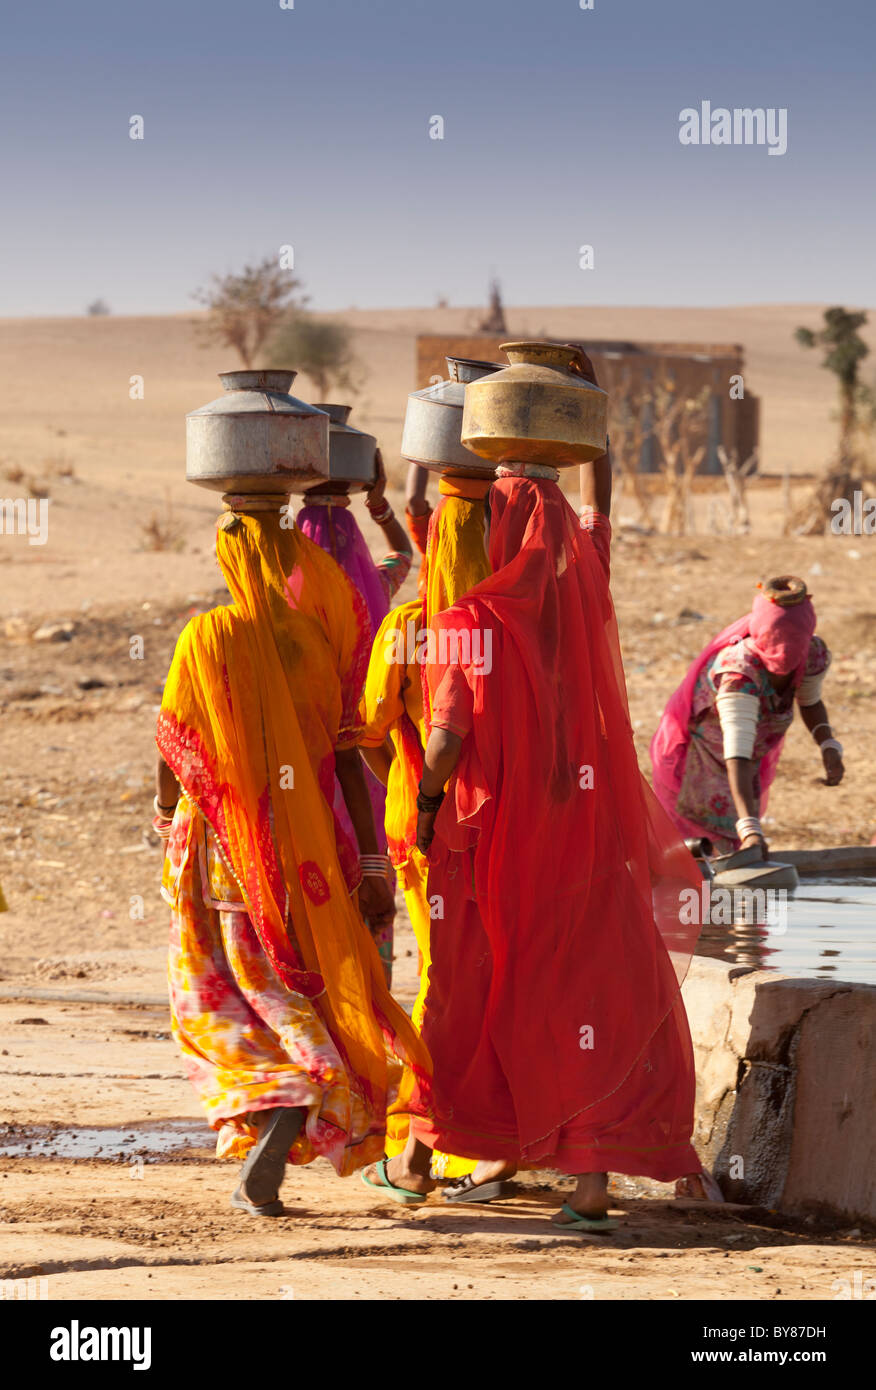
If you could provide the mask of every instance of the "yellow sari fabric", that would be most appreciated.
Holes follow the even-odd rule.
[[[335,748],[355,745],[359,735],[357,704],[367,657],[367,629],[360,599],[336,563],[275,512],[255,516],[229,514],[220,521],[216,554],[235,603],[193,618],[181,635],[167,681],[159,720],[158,745],[190,801],[211,828],[274,975],[291,995],[312,1001],[345,1064],[351,1087],[362,1097],[372,1120],[381,1123],[387,1111],[404,1109],[407,1097],[389,1086],[392,1055],[412,1067],[427,1069],[428,1057],[408,1018],[389,993],[378,953],[352,898],[340,864],[332,810]]]
[[[484,504],[489,482],[441,477],[441,500],[430,521],[424,564],[424,597],[392,609],[380,627],[372,651],[360,713],[363,725],[361,744],[375,748],[390,738],[394,755],[388,778],[385,820],[389,852],[398,873],[421,958],[419,991],[413,1012],[413,1021],[419,1029],[423,1015],[431,960],[429,944],[431,916],[427,890],[428,865],[416,846],[416,799],[426,739],[421,668],[409,637],[430,624],[435,615],[455,602],[490,573],[484,542]],[[434,1175],[453,1179],[472,1171],[475,1161],[434,1152],[432,1166]],[[398,1115],[388,1127],[387,1152],[390,1156],[402,1150],[408,1134],[407,1116]],[[403,642],[407,661],[390,660]]]

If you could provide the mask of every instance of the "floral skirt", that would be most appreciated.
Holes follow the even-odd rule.
[[[307,1118],[288,1156],[292,1164],[305,1164],[322,1155],[344,1176],[384,1155],[385,1117],[373,1115],[341,1057],[316,1001],[292,994],[278,981],[261,947],[235,881],[224,865],[214,833],[185,795],[178,804],[164,868],[162,895],[172,908],[168,971],[173,1032],[188,1076],[198,1094],[211,1127],[218,1130],[217,1156],[242,1158],[256,1139],[253,1113],[278,1106],[305,1108]],[[390,1061],[392,1092],[397,1091],[402,1066]]]

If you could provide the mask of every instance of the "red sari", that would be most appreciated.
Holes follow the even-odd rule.
[[[425,1143],[462,1155],[506,1159],[524,1167],[554,1167],[572,1173],[610,1170],[668,1180],[700,1169],[691,1141],[695,1068],[680,988],[697,932],[680,921],[681,891],[701,884],[699,871],[638,771],[607,574],[607,520],[602,554],[554,482],[504,476],[491,489],[490,559],[494,573],[434,621],[440,649],[428,669],[434,724],[463,736],[462,754],[435,825],[428,890],[444,907],[432,930],[433,954],[422,1034],[434,1058],[434,1079],[421,1084],[414,1102],[415,1132]],[[483,659],[489,632],[492,662],[468,660],[465,641],[440,647],[440,631],[455,629]]]

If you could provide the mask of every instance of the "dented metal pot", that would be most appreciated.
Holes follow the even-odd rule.
[[[501,345],[512,364],[474,382],[466,390],[460,442],[467,448],[494,465],[521,463],[545,465],[557,468],[591,461],[606,452],[608,394],[585,378],[586,359],[581,349],[569,344],[524,341]]]
[[[463,446],[460,437],[465,397],[469,384],[500,370],[499,364],[473,359],[447,357],[449,379],[409,395],[404,425],[401,452],[406,459],[432,471],[479,478],[490,477],[494,471],[492,464],[479,459]]]
[[[329,477],[332,482],[347,484],[350,491],[371,488],[376,480],[376,460],[377,441],[375,437],[351,426],[348,422],[352,407],[348,405],[329,403],[317,403],[314,408],[326,412],[331,419],[329,453]]]
[[[225,394],[186,416],[186,476],[189,481],[223,493],[284,495],[301,491],[329,477],[330,415],[288,394],[297,373],[291,370],[233,370],[219,374]]]

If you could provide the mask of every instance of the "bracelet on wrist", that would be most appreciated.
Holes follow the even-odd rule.
[[[360,867],[363,877],[379,877],[388,879],[391,871],[389,856],[380,854],[366,855],[359,856]]]
[[[171,806],[165,806],[159,803],[157,793],[153,801],[153,808],[157,817],[170,821],[173,819],[176,808],[176,802]]]
[[[758,817],[749,816],[740,818],[736,821],[735,826],[737,836],[741,841],[752,835],[756,835],[763,838],[763,833],[761,821]]]
[[[416,801],[418,811],[427,814],[437,812],[440,808],[445,796],[445,792],[443,789],[436,795],[431,796],[424,793],[419,786]]]
[[[394,518],[394,511],[390,505],[386,503],[382,511],[378,511],[366,502],[366,506],[371,516],[372,520],[378,524],[384,524]]]

